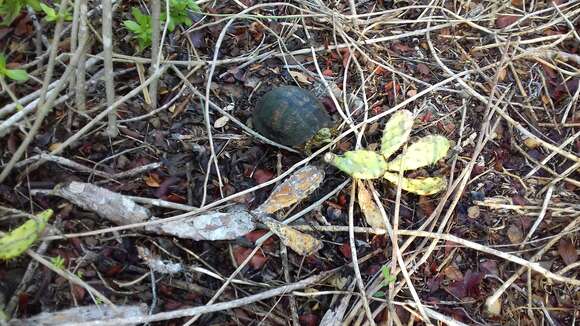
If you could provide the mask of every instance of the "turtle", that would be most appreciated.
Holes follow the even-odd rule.
[[[257,102],[252,114],[252,122],[257,132],[269,139],[281,144],[303,151],[307,154],[311,154],[312,148],[318,147],[331,141],[336,132],[335,123],[319,99],[307,90],[294,86],[278,86],[265,93]]]

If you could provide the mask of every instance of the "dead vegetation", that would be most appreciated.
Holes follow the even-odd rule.
[[[262,3],[250,0],[198,1],[200,12],[187,11],[192,26],[152,23],[150,46],[144,48],[125,26],[133,6],[156,17],[167,17],[171,8],[164,1],[128,2],[61,1],[55,22],[29,7],[0,29],[0,49],[7,61],[0,71],[0,229],[6,234],[47,208],[55,212],[37,243],[21,255],[0,262],[0,324],[116,325],[150,323],[165,325],[199,324],[386,325],[438,324],[461,325],[573,325],[580,317],[578,266],[580,114],[577,109],[580,95],[580,1],[301,1]],[[434,175],[445,178],[447,186],[435,196],[420,196],[402,190],[394,175],[388,181],[352,179],[322,160],[326,152],[340,154],[357,149],[379,150],[384,126],[393,113],[405,110],[414,113],[410,142],[437,133],[452,141],[450,152],[436,163],[404,174],[420,180]],[[339,124],[339,135],[309,156],[265,138],[253,131],[250,116],[256,100],[274,85],[295,84],[316,93]],[[28,81],[14,82],[21,74],[5,70],[26,69]]]

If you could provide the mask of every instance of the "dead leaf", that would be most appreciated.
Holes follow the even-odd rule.
[[[214,128],[219,129],[219,128],[223,128],[229,121],[229,119],[227,116],[223,116],[219,118],[214,122]]]
[[[516,225],[512,225],[508,228],[507,233],[507,235],[509,239],[512,244],[520,244],[523,239],[523,233],[521,229],[517,226]]]
[[[253,179],[257,182],[255,183],[261,184],[266,182],[272,179],[274,176],[273,172],[269,170],[259,169],[258,169],[254,172],[253,177]]]
[[[559,243],[558,250],[558,252],[562,258],[566,265],[570,265],[576,262],[578,258],[577,250],[576,249],[573,243],[568,239],[561,239]]]
[[[262,212],[271,214],[279,210],[287,207],[305,198],[311,193],[319,187],[324,178],[324,170],[314,165],[310,165],[302,168],[297,171],[274,189],[268,199],[255,210],[258,212]]]
[[[362,180],[358,180],[358,203],[362,211],[366,221],[371,227],[376,228],[380,228],[384,229],[386,227],[384,223],[383,218],[379,209],[374,200],[372,195],[365,185]]]
[[[308,76],[300,72],[296,71],[289,70],[289,74],[299,82],[303,84],[311,84],[311,82],[309,80]]]
[[[518,16],[512,15],[499,15],[497,19],[496,20],[495,24],[497,28],[504,28],[516,22],[519,18]]]
[[[61,144],[62,143],[54,143],[52,144],[48,147],[49,151],[53,152],[54,151],[55,151],[60,148]]]
[[[251,253],[254,249],[242,247],[237,245],[233,249],[233,255],[236,262],[238,266],[242,264],[245,260]],[[248,263],[250,267],[254,270],[258,270],[262,268],[268,259],[261,250],[258,250],[250,260]]]
[[[323,245],[322,242],[307,234],[299,232],[288,226],[278,222],[270,218],[264,218],[262,221],[268,226],[273,233],[277,235],[284,244],[300,255],[310,255],[321,249]]]
[[[422,63],[420,63],[417,65],[417,69],[421,74],[425,75],[429,75],[430,73],[430,69],[427,67],[428,66]]]
[[[148,176],[144,177],[144,180],[146,184],[150,187],[155,188],[159,188],[161,183],[161,181],[159,177],[156,173],[150,173]]]
[[[347,241],[339,246],[339,250],[342,255],[346,258],[350,259],[352,256],[351,247],[349,243]]]
[[[467,211],[468,217],[472,219],[476,219],[480,217],[480,210],[479,206],[470,206]]]
[[[449,265],[443,270],[443,274],[449,279],[454,281],[458,281],[463,280],[464,277],[461,271],[454,265]]]
[[[495,300],[494,301],[492,297],[489,297],[486,301],[485,305],[486,311],[490,316],[497,316],[501,315],[502,305],[500,300]]]

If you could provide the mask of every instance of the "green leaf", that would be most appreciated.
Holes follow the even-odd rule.
[[[8,69],[4,71],[6,76],[16,81],[25,81],[29,78],[27,73],[25,70],[17,69]]]
[[[52,8],[43,3],[40,3],[40,7],[42,10],[46,15],[46,17],[45,17],[47,21],[53,21],[57,20],[58,16],[55,10]]]
[[[439,135],[430,135],[420,139],[415,143],[409,146],[406,151],[398,156],[393,160],[389,162],[387,168],[389,171],[412,170],[430,165],[435,163],[446,156],[450,146],[450,143],[448,139]]]
[[[37,11],[41,10],[41,5],[40,7],[41,2],[38,0],[25,0],[25,3],[29,6],[35,11]]]
[[[387,285],[395,282],[396,281],[396,277],[390,273],[390,269],[387,265],[383,265],[381,268],[382,275],[384,279],[384,283]]]
[[[378,298],[385,298],[386,296],[385,292],[381,291],[378,291],[374,293],[373,296],[373,297]]]
[[[27,250],[39,237],[45,228],[48,221],[53,214],[53,210],[49,209],[36,215],[37,219],[30,219],[18,227],[0,238],[0,259],[7,260],[17,257]]]
[[[141,26],[137,23],[135,21],[129,20],[125,20],[123,23],[123,24],[127,29],[136,34],[137,32],[138,34],[141,30]]]
[[[381,177],[386,171],[387,164],[383,157],[376,152],[365,150],[357,150],[353,151],[345,152],[343,156],[327,153],[324,158],[326,162],[357,179],[373,179]]]
[[[2,54],[0,54],[0,72],[1,72],[5,71],[6,67],[6,57]]]
[[[394,113],[386,124],[383,134],[381,144],[381,154],[386,158],[390,157],[394,153],[406,142],[408,141],[413,125],[413,114],[407,110],[402,110]]]
[[[412,179],[403,177],[401,180],[401,189],[410,192],[420,195],[432,195],[437,193],[445,189],[447,185],[446,180],[440,177],[433,177]],[[387,172],[384,174],[384,178],[393,184],[398,185],[399,181],[399,175],[395,173]]]

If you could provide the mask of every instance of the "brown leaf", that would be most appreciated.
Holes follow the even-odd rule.
[[[455,281],[459,281],[464,279],[462,272],[454,265],[449,265],[443,270],[443,274],[449,279]]]
[[[259,169],[258,169],[254,172],[253,177],[253,179],[257,182],[255,183],[261,184],[266,182],[272,179],[274,176],[273,172],[269,170]]]
[[[430,69],[427,67],[428,66],[422,63],[420,63],[417,65],[417,69],[421,74],[425,75],[429,75],[430,73]]]
[[[150,187],[155,188],[159,188],[160,186],[161,181],[159,176],[155,173],[150,173],[148,176],[144,177],[144,180],[146,184]]]
[[[342,255],[346,258],[349,258],[349,260],[352,256],[351,247],[349,243],[347,241],[339,246],[339,250]]]
[[[270,229],[273,233],[277,235],[284,244],[300,255],[310,255],[321,249],[323,245],[322,242],[307,234],[299,232],[288,226],[278,222],[272,219],[263,219],[263,221]]]
[[[366,187],[362,180],[358,180],[358,187],[359,185],[358,194],[358,203],[362,211],[366,221],[371,227],[376,228],[380,228],[384,229],[386,227],[383,220],[381,213],[370,192]]]
[[[315,314],[311,313],[309,313],[299,316],[299,321],[301,326],[317,326],[319,323],[319,316]]]
[[[324,170],[314,165],[310,165],[304,167],[297,171],[274,189],[272,193],[266,201],[255,210],[259,212],[263,212],[271,214],[279,210],[287,207],[305,198],[311,193],[319,187],[324,178]]]
[[[485,273],[491,275],[499,275],[498,272],[497,265],[497,261],[489,259],[484,261],[480,264],[480,269]]]
[[[519,17],[514,15],[499,15],[497,19],[496,20],[495,24],[497,28],[504,28],[512,24],[517,21]]]
[[[511,225],[507,231],[507,235],[509,239],[512,244],[520,244],[523,239],[523,233],[521,229],[517,226],[515,225]]]
[[[558,250],[558,252],[567,266],[568,265],[575,263],[577,261],[578,257],[577,251],[573,243],[568,239],[561,239],[559,243]]]

